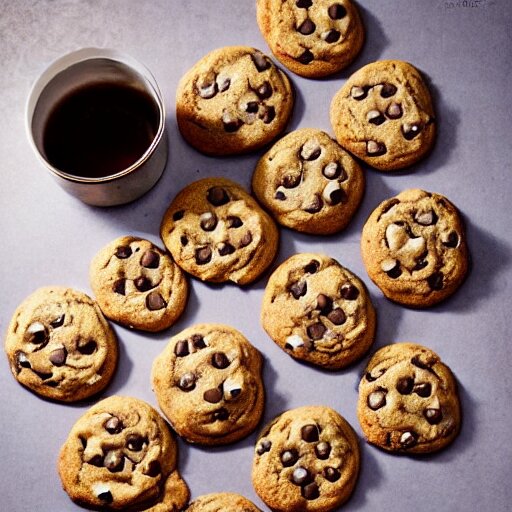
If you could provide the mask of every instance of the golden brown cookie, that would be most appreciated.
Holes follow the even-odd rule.
[[[286,75],[263,53],[253,48],[243,46],[222,47],[209,53],[193,66],[181,79],[176,93],[176,116],[179,129],[186,141],[201,152],[211,155],[229,155],[243,153],[257,149],[270,142],[284,130],[292,111],[294,100],[292,86]]]
[[[348,224],[360,204],[364,191],[365,180],[362,170],[352,157],[322,130],[304,128],[292,132],[281,139],[259,159],[252,178],[252,186],[254,193],[262,205],[271,212],[277,222],[282,225],[298,231],[313,234],[330,234],[340,231]]]
[[[78,401],[96,394],[107,386],[116,368],[118,356],[118,350],[116,336],[95,301],[82,292],[68,288],[53,286],[38,289],[21,303],[14,314],[8,328],[5,343],[5,348],[12,373],[19,382],[41,396],[52,399],[67,402]]]
[[[259,27],[272,52],[279,61],[293,72],[304,77],[317,78],[333,74],[347,67],[359,52],[364,42],[364,27],[356,5],[350,0],[257,0],[257,19]]]
[[[270,277],[265,290],[261,314],[262,325],[271,338],[292,357],[329,369],[339,369],[345,367],[363,356],[373,342],[376,322],[374,308],[365,286],[359,278],[332,258],[321,254],[311,253],[301,253],[291,257],[279,266]]]
[[[278,249],[279,233],[272,219],[242,187],[233,181],[223,178],[204,178],[185,187],[175,198],[164,215],[161,226],[161,238],[176,262],[183,270],[204,281],[219,282],[232,281],[240,285],[252,282],[271,264]]]
[[[387,451],[413,453],[424,453],[437,451],[452,442],[459,432],[461,417],[456,381],[450,369],[442,363],[438,355],[423,346],[411,343],[398,343],[384,347],[375,353],[369,362],[359,387],[358,417],[365,436],[369,442]]]
[[[408,189],[394,197],[384,201],[373,211],[363,228],[361,240],[361,253],[369,276],[389,299],[408,306],[425,307],[438,303],[452,294],[462,284],[467,272],[469,258],[463,222],[455,206],[445,197],[436,193],[431,193],[418,189]]]
[[[435,137],[435,118],[430,92],[418,70],[407,62],[395,60],[387,60],[370,63],[354,73],[333,98],[330,111],[331,122],[337,140],[344,148],[376,169],[383,171],[402,169],[422,159],[433,145]]]
[[[90,271],[90,283],[101,309],[107,317],[128,327],[153,332],[165,329],[174,323],[184,310],[188,296],[188,286],[185,276],[169,255],[147,240],[131,236],[123,236],[113,241],[99,251],[91,262]]]
[[[360,461],[360,456],[357,438],[351,426],[335,410],[322,406],[305,406],[287,411],[274,420],[263,430],[257,442],[253,461],[252,478],[253,485],[258,495],[272,510],[280,512],[326,512],[336,510],[349,498],[355,486],[358,476]]]
[[[160,407],[178,434],[190,442],[208,445],[225,444],[239,440],[254,430],[262,415],[264,404],[264,391],[261,373],[262,359],[258,350],[254,348],[242,334],[232,327],[218,324],[197,324],[173,336],[165,349],[154,361],[152,372],[152,384]]]
[[[154,408],[141,400],[131,397],[113,396],[99,402],[87,411],[74,425],[61,449],[58,464],[58,469],[63,487],[72,500],[83,506],[104,510],[129,510],[153,512],[177,512],[182,510],[189,498],[188,487],[179,474],[177,468],[177,445],[164,421]]]
[[[211,493],[213,494],[204,495],[197,498],[187,507],[187,512],[262,512],[253,503],[246,498],[238,494],[232,493]]]

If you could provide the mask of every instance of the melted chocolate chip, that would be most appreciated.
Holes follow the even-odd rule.
[[[413,365],[426,370],[431,371],[431,365],[422,361],[419,359],[419,355],[417,355],[412,357],[411,362]]]
[[[115,416],[112,416],[104,425],[105,431],[106,429],[108,433],[112,435],[120,433],[123,429],[124,428],[123,424],[121,420]]]
[[[276,191],[274,198],[281,201],[286,199],[286,198],[285,194],[281,191]]]
[[[114,292],[118,294],[125,295],[126,293],[126,279],[122,278],[115,281],[112,288]]]
[[[31,365],[27,358],[26,354],[25,353],[21,351],[17,351],[15,356],[17,365],[20,367],[25,368],[31,368]]]
[[[304,271],[307,273],[313,274],[317,272],[320,266],[320,264],[318,261],[314,260],[311,261],[311,262],[307,264],[304,268]]]
[[[258,72],[261,72],[271,67],[271,63],[267,57],[260,52],[255,52],[251,54],[251,56],[252,60]]]
[[[250,101],[246,104],[245,111],[248,113],[254,113],[258,112],[259,108],[259,103],[256,101]]]
[[[302,487],[301,492],[302,497],[303,497],[308,500],[313,500],[318,498],[320,494],[318,485],[314,482],[312,482]]]
[[[233,245],[227,242],[223,242],[219,244],[218,248],[218,252],[220,256],[225,256],[234,253],[236,249]]]
[[[423,414],[428,423],[432,425],[435,425],[440,423],[443,417],[442,413],[440,409],[430,408],[426,408],[423,412]]]
[[[317,322],[317,323],[310,325],[307,329],[307,333],[310,339],[315,340],[317,340],[322,339],[327,329],[321,322]]]
[[[307,285],[306,281],[297,281],[297,282],[291,285],[289,289],[290,293],[292,294],[294,298],[298,300],[300,297],[305,295],[307,291]]]
[[[442,289],[443,287],[443,274],[440,272],[436,272],[427,278],[427,282],[432,291],[438,291]]]
[[[147,468],[144,472],[145,475],[152,477],[157,477],[161,472],[161,465],[159,461],[158,460],[154,460],[149,463],[149,464]]]
[[[346,283],[341,286],[340,290],[340,294],[343,299],[348,300],[356,300],[359,295],[359,290],[357,287],[350,283]]]
[[[323,168],[322,172],[324,176],[328,179],[333,180],[331,179],[336,179],[341,175],[342,169],[342,168],[339,163],[335,162],[330,162]]]
[[[336,3],[331,5],[328,9],[328,14],[331,19],[336,20],[341,19],[346,16],[347,12],[345,7],[338,3]]]
[[[402,126],[402,133],[405,139],[407,140],[411,140],[413,139],[421,132],[422,126],[418,124],[407,124],[407,123]]]
[[[62,326],[64,322],[65,318],[65,314],[61,314],[61,315],[51,322],[50,323],[50,324],[52,328],[57,328]]]
[[[148,250],[143,253],[140,263],[142,267],[155,269],[153,268],[158,268],[160,260],[160,258],[159,254],[154,251],[150,250]]]
[[[79,352],[84,355],[90,355],[94,353],[96,351],[97,347],[97,343],[93,340],[89,340],[85,345],[80,345],[77,347]]]
[[[414,447],[417,443],[418,437],[416,433],[412,431],[407,431],[402,434],[400,438],[400,443],[403,448],[408,449]]]
[[[218,388],[213,388],[204,392],[203,397],[204,400],[210,403],[217,403],[221,401],[223,397],[223,395],[222,391]]]
[[[213,413],[213,419],[215,420],[222,421],[226,421],[229,417],[229,413],[226,408],[221,408],[219,409]]]
[[[341,476],[341,475],[340,471],[335,468],[331,467],[325,467],[323,471],[323,475],[328,481],[333,482],[338,481]]]
[[[97,495],[98,499],[102,500],[105,503],[109,504],[113,502],[113,497],[110,491],[104,491],[106,492],[102,492]]]
[[[438,217],[434,211],[430,210],[426,212],[417,212],[415,216],[414,217],[415,222],[421,225],[426,226],[436,224]]]
[[[222,119],[224,130],[228,133],[233,133],[237,131],[242,126],[243,122],[242,120],[238,118],[234,115],[225,110],[222,115]]]
[[[161,294],[156,291],[153,291],[147,295],[146,300],[146,306],[148,310],[153,311],[164,309],[167,305]]]
[[[206,264],[210,262],[212,257],[212,252],[210,248],[208,247],[204,247],[197,249],[195,252],[195,256],[196,264],[201,265],[202,265]]]
[[[396,94],[397,90],[397,87],[392,84],[386,83],[382,85],[382,87],[380,93],[382,98],[388,98]]]
[[[213,205],[217,207],[225,204],[229,202],[230,200],[229,196],[224,188],[217,186],[210,188],[207,192],[207,200]]]
[[[301,466],[299,466],[293,471],[292,476],[292,481],[295,485],[302,486],[308,484],[311,480],[311,475],[309,471],[305,468]]]
[[[318,459],[325,460],[329,457],[331,450],[331,445],[327,442],[319,442],[315,447],[315,453]]]
[[[331,44],[337,42],[340,38],[341,34],[338,30],[332,29],[326,33],[323,37],[326,42]]]
[[[388,107],[386,111],[386,114],[389,119],[397,119],[401,117],[403,113],[400,105],[396,103],[391,103]]]
[[[196,378],[194,374],[190,372],[187,372],[181,376],[178,383],[178,387],[183,391],[189,392],[195,388],[196,380]]]
[[[184,211],[183,210],[179,210],[174,213],[172,217],[173,219],[173,221],[178,221],[182,219],[183,219],[184,215]]]
[[[397,279],[402,273],[399,262],[397,261],[394,267],[389,270],[386,272],[387,276],[393,279]]]
[[[204,83],[200,86],[197,88],[199,96],[204,99],[210,99],[214,97],[217,93],[218,91],[218,87],[216,82],[212,82],[208,83]]]
[[[194,334],[191,338],[192,343],[194,348],[198,349],[202,349],[206,347],[207,346],[205,341],[202,335],[198,334]]]
[[[376,110],[373,110],[368,113],[367,118],[368,122],[375,125],[380,125],[385,122],[385,117],[380,112]]]
[[[87,463],[97,467],[103,467],[103,459],[102,455],[98,454],[96,454],[87,461]]]
[[[267,99],[272,96],[273,91],[272,87],[268,81],[265,81],[262,85],[257,88],[256,91],[257,96],[261,99]]]
[[[419,396],[423,398],[428,398],[431,394],[432,388],[430,383],[419,383],[414,386],[413,392]]]
[[[319,431],[317,425],[313,424],[307,424],[309,425],[304,425],[301,429],[301,436],[304,441],[309,442],[314,442],[318,441],[319,437]]]
[[[316,309],[320,310],[321,314],[326,315],[332,310],[333,302],[329,297],[324,294],[320,294],[317,296],[317,300]]]
[[[276,114],[274,106],[270,106],[266,105],[262,110],[262,111],[259,116],[262,121],[266,124],[267,124],[271,123],[274,119]]]
[[[386,369],[380,369],[379,372],[379,374],[375,376],[370,373],[372,372],[367,372],[365,375],[365,377],[368,382],[372,382],[376,380],[382,376],[386,371]]]
[[[301,176],[299,173],[298,175],[288,174],[283,177],[281,181],[282,186],[289,189],[294,188],[298,186],[301,180]]]
[[[214,214],[210,212],[206,212],[200,216],[200,227],[205,231],[212,231],[216,228],[217,224],[217,218]]]
[[[40,322],[32,322],[28,327],[26,331],[26,338],[27,342],[38,345],[40,345],[48,341],[48,332],[45,326]]]
[[[176,345],[174,352],[177,357],[183,357],[189,355],[189,348],[188,341],[186,340],[179,340]]]
[[[396,384],[396,388],[399,393],[403,395],[407,395],[411,393],[413,389],[414,385],[414,379],[411,377],[403,377],[398,380]]]
[[[219,81],[218,82],[218,91],[220,92],[224,92],[229,89],[230,85],[231,85],[231,81],[229,77],[226,77]]]
[[[360,101],[366,98],[368,93],[369,88],[367,87],[353,86],[350,93],[352,98],[358,101]]]
[[[312,52],[308,49],[307,49],[296,59],[302,64],[306,65],[310,63],[314,60],[314,56]]]
[[[328,319],[335,325],[342,325],[346,320],[346,316],[344,312],[341,308],[336,308],[331,311],[327,316]]]
[[[292,448],[292,449],[284,451],[281,455],[281,462],[284,467],[290,467],[294,465],[297,461],[299,457],[297,450]]]
[[[152,288],[152,284],[151,282],[147,277],[143,276],[139,276],[134,280],[134,284],[138,291],[144,292],[147,291]]]
[[[118,246],[114,255],[120,259],[125,259],[129,258],[132,254],[132,249],[128,246]]]
[[[316,26],[308,17],[296,30],[300,33],[304,35],[309,35],[315,32],[316,28]]]
[[[228,228],[238,228],[242,226],[243,224],[242,220],[239,217],[235,216],[228,216],[227,219],[227,224]]]
[[[59,367],[64,365],[66,361],[67,355],[67,351],[64,347],[53,350],[50,354],[49,357],[50,362],[55,366]]]
[[[129,450],[134,451],[140,451],[146,441],[143,437],[137,434],[131,434],[127,436],[126,446]]]
[[[252,235],[250,232],[246,232],[240,241],[240,247],[242,248],[248,246],[252,241]]]
[[[381,408],[386,405],[386,393],[382,390],[378,390],[369,394],[367,398],[367,403],[369,408],[373,410],[377,410]]]
[[[230,361],[224,352],[217,352],[212,355],[211,362],[212,366],[218,369],[223,369],[227,368],[230,364]]]
[[[124,466],[125,459],[123,455],[119,451],[115,450],[111,450],[105,455],[104,462],[104,467],[108,469],[111,472],[119,472],[123,470]]]
[[[386,153],[387,149],[384,143],[371,140],[369,142],[368,140],[366,147],[366,151],[368,156],[380,156]]]
[[[329,196],[330,204],[334,206],[335,205],[339,204],[346,201],[347,197],[345,192],[342,188],[338,188],[338,189],[332,191]]]
[[[323,202],[321,198],[318,194],[315,194],[315,195],[313,199],[309,205],[304,209],[305,211],[312,214],[315,213],[319,212],[321,210],[323,206]]]
[[[185,236],[183,234],[180,238],[180,242],[182,246],[186,246],[188,243],[188,238]]]
[[[312,4],[312,0],[297,0],[296,2],[296,6],[300,8],[303,8],[308,9]]]
[[[448,236],[447,240],[442,244],[446,246],[447,247],[451,248],[455,248],[458,246],[459,242],[459,238],[458,234],[454,231],[451,231]]]
[[[270,440],[266,439],[261,441],[256,451],[258,455],[261,455],[266,452],[269,452],[271,448],[272,444]]]

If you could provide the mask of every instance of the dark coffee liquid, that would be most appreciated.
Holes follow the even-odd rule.
[[[126,169],[138,160],[146,151],[156,135],[159,124],[159,110],[155,101],[148,93],[126,85],[115,83],[93,83],[71,92],[58,103],[50,114],[44,130],[43,141],[44,151],[49,162],[57,169],[72,175],[93,178],[111,175]]]

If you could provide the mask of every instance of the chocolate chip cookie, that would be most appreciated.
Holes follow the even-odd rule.
[[[430,92],[419,71],[407,62],[395,60],[386,60],[368,64],[353,74],[333,98],[330,112],[331,122],[338,142],[346,149],[371,166],[382,171],[401,169],[411,165],[424,157],[433,145],[435,137],[435,118]]]
[[[182,190],[171,203],[163,218],[161,226],[161,238],[176,262],[183,270],[204,281],[219,282],[232,281],[241,285],[254,281],[271,263],[278,249],[278,230],[270,216],[264,212],[255,200],[239,184],[224,178],[205,178],[189,185]]]
[[[265,55],[257,49],[241,46],[219,48],[209,53],[191,68],[183,77],[178,86],[176,98],[176,116],[179,129],[186,141],[201,152],[211,155],[228,155],[244,153],[261,147],[270,142],[284,130],[292,111],[294,100],[292,86],[286,75]]]
[[[257,0],[257,19],[259,27],[272,52],[279,61],[294,73],[305,77],[316,78],[326,76],[337,72],[349,65],[359,52],[364,42],[364,27],[356,5],[350,0]]]
[[[397,343],[382,348],[372,357],[361,380],[359,388],[358,417],[365,436],[369,442],[385,450],[393,452],[422,453],[433,452],[442,448],[451,443],[458,433],[461,420],[460,406],[455,378],[449,368],[442,363],[438,355],[423,346],[411,343]]]
[[[262,512],[253,503],[246,498],[238,494],[232,493],[211,493],[213,494],[204,495],[197,498],[187,507],[187,512]]]
[[[99,251],[92,261],[90,268],[90,281],[97,300],[103,312],[107,317],[128,327],[153,332],[162,330],[173,324],[182,313],[186,305],[188,294],[188,286],[185,276],[169,255],[147,240],[131,236],[123,236],[113,241]]]
[[[291,257],[279,266],[270,277],[264,295],[261,313],[261,322],[266,332],[276,343],[292,357],[329,369],[340,369],[362,357],[374,340],[375,326],[375,312],[366,288],[360,279],[333,259],[325,255],[313,253],[301,253]]]
[[[18,382],[43,397],[65,402],[71,402],[81,400],[96,394],[107,386],[116,368],[118,356],[117,340],[113,331],[95,301],[82,292],[68,288],[53,286],[38,289],[21,303],[14,314],[8,328],[5,343],[5,348],[12,373]]]
[[[388,298],[402,304],[415,307],[427,307],[442,301],[456,291],[465,278],[468,268],[468,252],[465,232],[462,220],[455,206],[445,197],[436,193],[431,193],[418,189],[408,189],[396,196],[384,201],[373,211],[363,228],[361,242],[361,248],[363,260],[370,277]]]
[[[360,456],[357,438],[351,426],[335,410],[322,406],[304,406],[286,412],[271,422],[262,432],[256,444],[252,472],[253,485],[258,495],[272,510],[280,512],[298,511],[325,512],[335,510],[349,498],[355,486],[358,476],[360,461]]]
[[[218,324],[199,324],[184,330],[173,337],[165,349],[154,361],[152,372],[152,384],[160,407],[178,434],[190,442],[208,445],[225,444],[239,440],[253,431],[260,419],[264,405],[264,391],[261,373],[262,359],[259,352],[248,341],[243,335],[234,328]]]
[[[87,411],[73,426],[60,452],[58,468],[63,487],[72,500],[83,506],[104,510],[128,510],[159,512],[177,512],[182,510],[189,498],[188,487],[179,474],[177,468],[177,445],[164,421],[155,409],[141,400],[129,397],[112,396],[99,402]]]
[[[275,219],[282,225],[298,231],[313,234],[331,234],[339,231],[347,225],[360,204],[364,191],[364,176],[360,167],[351,156],[323,131],[305,128],[294,131],[281,139],[259,159],[252,178],[252,188],[260,203],[271,212]]]

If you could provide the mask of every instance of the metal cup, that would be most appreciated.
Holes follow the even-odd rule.
[[[165,111],[162,97],[155,79],[145,67],[134,59],[115,50],[108,49],[84,48],[66,55],[52,63],[34,84],[29,95],[26,107],[26,127],[30,144],[44,165],[67,192],[88,204],[98,206],[110,206],[123,204],[135,200],[153,187],[161,176],[167,160],[168,144],[165,134]],[[148,148],[140,158],[128,167],[120,171],[100,177],[87,177],[71,174],[55,167],[48,159],[44,146],[44,132],[49,116],[60,100],[75,90],[89,83],[101,82],[127,84],[146,92],[154,101],[159,114],[158,129]]]

